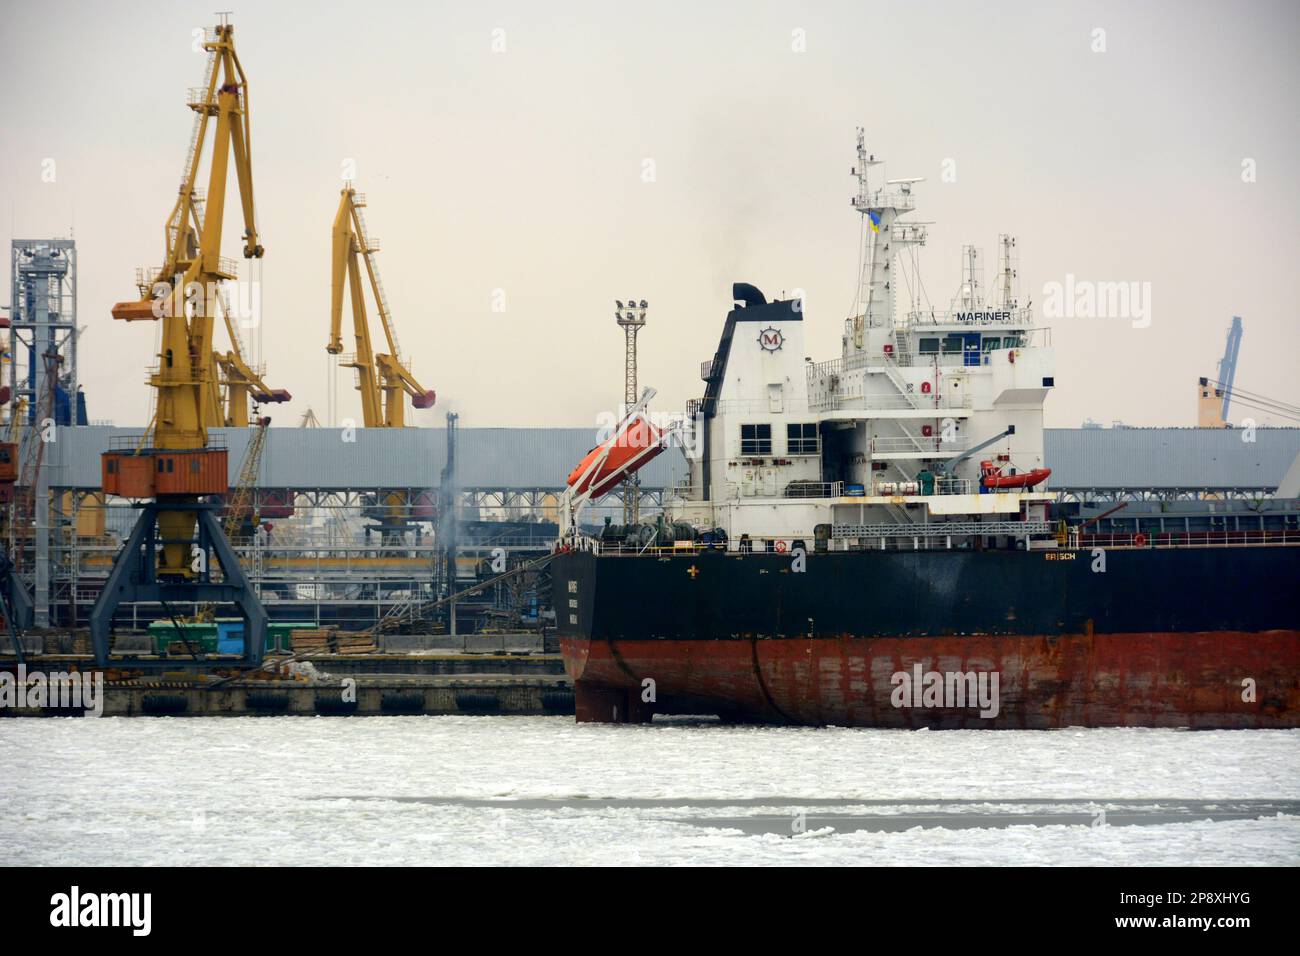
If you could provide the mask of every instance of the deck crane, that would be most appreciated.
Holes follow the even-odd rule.
[[[220,256],[229,160],[233,156],[244,220],[243,253],[249,259],[263,256],[254,218],[247,80],[235,50],[232,26],[224,19],[203,41],[208,59],[205,87],[190,92],[189,105],[198,114],[177,202],[166,228],[166,257],[159,273],[140,277],[141,298],[113,306],[114,319],[160,321],[161,347],[150,384],[156,391],[156,407],[149,433],[101,455],[104,493],[139,500],[139,516],[89,616],[96,663],[107,666],[114,613],[122,602],[149,601],[170,609],[173,603],[235,603],[245,619],[245,661],[253,667],[261,663],[268,617],[214,514],[217,505],[208,498],[229,494],[227,449],[209,443],[209,424],[223,419],[215,392],[214,317],[221,300],[221,284],[236,277],[236,266]],[[205,215],[195,188],[198,165],[214,118]],[[213,561],[221,568],[221,578],[212,576]]]
[[[435,391],[425,389],[415,378],[401,356],[386,295],[375,257],[379,244],[368,236],[363,213],[366,198],[349,184],[343,190],[333,226],[331,328],[327,352],[336,355],[342,354],[341,328],[345,279],[349,286],[356,352],[340,358],[340,364],[356,369],[365,427],[404,427],[404,393],[410,396],[415,409],[426,409],[435,405]],[[367,319],[360,264],[362,260],[378,311],[388,349],[387,353],[374,353]]]
[[[225,283],[238,278],[237,262],[220,256],[227,176],[232,153],[245,225],[243,257],[258,260],[264,255],[256,227],[251,162],[251,137],[248,81],[233,45],[233,27],[222,22],[203,44],[208,53],[203,86],[190,89],[186,103],[196,115],[178,194],[164,230],[164,259],[161,268],[137,270],[138,300],[117,304],[111,314],[122,321],[161,320],[171,310],[189,305],[195,313],[195,330],[185,353],[173,348],[171,355],[189,354],[200,422],[206,427],[249,426],[249,403],[280,403],[291,399],[289,392],[267,386],[260,370],[247,365],[232,314]],[[231,345],[228,352],[213,349],[214,316],[221,311]],[[198,187],[199,168],[209,137],[213,144],[207,192]]]

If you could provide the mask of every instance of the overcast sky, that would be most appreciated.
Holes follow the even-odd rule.
[[[1049,426],[1078,426],[1085,418],[1141,425],[1194,425],[1196,377],[1213,374],[1232,314],[1245,317],[1238,385],[1300,405],[1295,275],[1300,256],[1300,189],[1295,168],[1300,137],[1300,5],[1293,2],[994,3],[333,3],[235,4],[236,45],[251,81],[254,171],[266,309],[258,345],[272,385],[294,393],[275,424],[293,424],[308,405],[327,419],[330,230],[345,161],[353,159],[403,348],[440,403],[413,420],[436,425],[453,408],[464,425],[590,425],[622,399],[622,340],[612,316],[614,298],[648,298],[649,325],[641,334],[641,381],[659,388],[658,410],[675,410],[702,391],[698,364],[712,355],[735,281],[806,293],[807,351],[817,360],[839,357],[841,325],[854,296],[859,219],[849,206],[855,125],[894,177],[922,175],[916,217],[934,223],[921,262],[930,298],[945,306],[958,285],[962,244],[983,246],[991,276],[999,232],[1019,237],[1021,287],[1040,303],[1044,284],[1075,279],[1151,283],[1150,327],[1124,319],[1052,318],[1058,383],[1046,409]],[[12,238],[76,235],[80,264],[81,369],[91,417],[142,425],[150,405],[144,370],[153,361],[154,324],[113,322],[111,304],[133,296],[135,267],[156,264],[192,123],[185,90],[200,83],[203,59],[191,49],[193,29],[214,23],[210,2],[6,2],[0,74],[0,212]],[[339,372],[339,417],[361,415],[351,380]],[[237,256],[241,227],[232,201],[223,253]]]

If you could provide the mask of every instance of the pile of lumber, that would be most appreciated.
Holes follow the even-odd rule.
[[[373,635],[365,632],[357,633],[340,633],[336,635],[336,648],[338,655],[375,653],[377,649]]]
[[[295,629],[290,632],[290,640],[291,650],[294,654],[305,653],[332,653],[335,648],[334,641],[335,629],[331,627],[314,629]]]
[[[294,654],[304,653],[323,654],[339,654],[343,655],[375,653],[377,648],[373,634],[366,632],[340,632],[335,626],[315,629],[296,629],[290,632],[291,649]]]

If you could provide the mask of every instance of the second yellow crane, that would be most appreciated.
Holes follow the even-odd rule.
[[[341,329],[345,279],[349,287],[356,348],[355,353],[341,357],[339,364],[357,369],[357,388],[361,395],[364,427],[404,427],[404,394],[410,396],[413,407],[423,410],[432,407],[436,399],[435,392],[424,388],[415,378],[401,357],[385,292],[375,259],[379,245],[369,238],[361,210],[365,205],[365,197],[349,185],[343,189],[333,226],[331,330],[327,352],[337,355],[342,353]],[[361,272],[362,261],[379,314],[388,349],[387,353],[375,353],[371,343]]]

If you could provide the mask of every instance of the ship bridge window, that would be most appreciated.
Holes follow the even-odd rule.
[[[819,449],[818,444],[817,425],[812,423],[787,424],[787,455],[813,455],[818,453]]]
[[[1001,338],[996,336],[992,337],[987,336],[983,338],[982,345],[983,351],[987,353],[1001,348]]]
[[[772,453],[771,424],[741,424],[741,455],[767,455]]]
[[[944,336],[942,344],[942,352],[946,354],[962,354],[964,350],[964,339],[962,335],[958,334]]]
[[[935,354],[939,352],[940,339],[931,337],[929,338],[921,338],[919,341],[918,354]]]
[[[1003,347],[1008,349],[1021,347],[1022,343],[1021,337],[1017,335],[1009,335],[1004,338],[1003,343]]]

